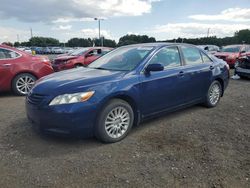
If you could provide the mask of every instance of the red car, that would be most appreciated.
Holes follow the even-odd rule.
[[[0,45],[0,91],[8,91],[12,90],[18,95],[26,95],[30,90],[34,84],[36,80],[46,75],[50,74],[54,72],[49,59],[45,56],[34,56],[30,54],[23,51],[18,50],[18,49],[3,45]]]
[[[238,58],[245,55],[246,52],[250,52],[250,45],[231,45],[223,47],[221,51],[215,54],[214,55],[218,58],[222,59],[228,63],[228,64],[231,68],[234,67],[235,63],[236,63]]]
[[[60,71],[83,66],[87,66],[88,65],[103,55],[107,53],[112,50],[112,48],[102,47],[93,47],[89,48],[83,48],[76,50],[69,54],[62,56],[57,57],[52,63],[52,65],[55,71]]]

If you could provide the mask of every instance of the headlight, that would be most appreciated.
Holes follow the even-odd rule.
[[[236,61],[235,66],[235,67],[239,66],[239,61]]]
[[[229,59],[235,59],[237,57],[234,55],[230,55],[226,58]]]
[[[60,95],[56,97],[51,101],[49,105],[52,106],[54,105],[67,104],[82,102],[89,100],[93,95],[94,93],[94,91],[88,91],[90,92],[85,92],[69,94]]]
[[[66,64],[70,62],[67,60],[65,61],[63,61],[62,64]]]

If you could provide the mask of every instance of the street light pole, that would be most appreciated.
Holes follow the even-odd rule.
[[[101,38],[101,20],[105,20],[100,18],[99,18],[95,18],[93,19],[98,21],[98,26],[99,40],[100,44],[99,45],[103,46],[103,42]]]

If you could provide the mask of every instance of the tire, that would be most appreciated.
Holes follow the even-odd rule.
[[[212,82],[209,88],[207,93],[205,105],[209,108],[215,107],[219,103],[222,93],[222,87],[219,81],[216,80]]]
[[[36,77],[31,74],[27,73],[23,73],[18,75],[13,79],[12,84],[12,88],[13,92],[17,95],[23,96],[28,94],[28,93],[35,83],[35,82],[37,79]]]
[[[99,114],[95,128],[95,135],[97,139],[103,142],[108,143],[112,143],[117,142],[125,138],[128,134],[133,124],[134,120],[134,113],[132,107],[126,102],[122,100],[118,99],[114,99],[107,103],[107,104],[101,111],[101,113]]]

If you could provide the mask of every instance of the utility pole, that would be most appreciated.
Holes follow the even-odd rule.
[[[17,42],[20,42],[19,38],[19,34],[17,34]]]
[[[30,30],[31,38],[33,38],[33,32],[31,27]]]
[[[208,28],[207,33],[207,39],[209,36],[210,32],[210,28]]]

